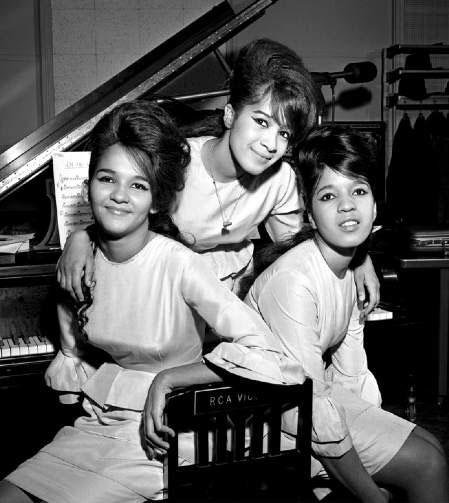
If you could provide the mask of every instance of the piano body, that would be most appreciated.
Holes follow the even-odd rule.
[[[56,228],[51,158],[55,152],[83,150],[87,136],[101,116],[120,103],[139,98],[158,99],[177,115],[178,102],[226,95],[226,65],[217,48],[263,14],[277,0],[262,0],[236,1],[223,1],[207,13],[96,89],[0,155],[0,214],[2,231],[10,225],[15,231],[37,233],[29,252],[18,255],[15,264],[0,266],[0,399],[4,413],[0,422],[3,432],[11,432],[2,448],[5,455],[0,463],[0,476],[4,475],[22,459],[27,457],[52,436],[66,418],[58,411],[54,394],[50,395],[43,382],[43,374],[57,348],[58,329],[55,317],[55,265],[60,252]],[[215,54],[221,86],[213,91],[200,89],[173,102],[173,91],[177,78],[195,70],[194,65]]]

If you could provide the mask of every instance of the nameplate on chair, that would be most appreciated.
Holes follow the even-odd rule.
[[[241,408],[253,406],[255,404],[262,401],[262,396],[255,392],[242,390],[217,388],[215,389],[200,390],[195,392],[194,406],[195,408],[195,414],[201,414],[225,409],[230,410],[234,408]]]

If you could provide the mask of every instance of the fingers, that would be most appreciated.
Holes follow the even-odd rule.
[[[363,309],[363,308],[365,301],[366,296],[365,291],[365,285],[363,279],[361,279],[357,277],[354,277],[355,281],[357,294],[358,304],[359,309]]]
[[[359,319],[361,323],[365,321],[369,313],[371,313],[378,305],[380,301],[380,285],[378,281],[366,283],[366,288],[368,292],[368,298],[363,300],[363,302],[360,301],[360,296],[359,299],[358,306],[360,310],[360,317]]]
[[[169,434],[174,435],[174,431],[167,427],[162,426],[161,430],[156,432],[154,428],[154,423],[151,421],[146,421],[144,431],[146,444],[153,449],[156,450],[162,451],[163,454],[165,454],[169,447],[169,443],[161,436],[165,433]]]
[[[61,288],[65,291],[77,302],[84,302],[84,296],[81,282],[82,274],[82,266],[74,266],[70,269],[66,269],[61,261],[58,261],[57,268],[57,280]]]
[[[94,273],[94,260],[90,260],[86,263],[85,267],[84,276],[84,282],[86,286],[90,288],[90,287],[94,286],[95,282]]]

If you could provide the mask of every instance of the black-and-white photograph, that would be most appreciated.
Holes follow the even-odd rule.
[[[0,503],[449,503],[449,1],[437,0],[0,0],[0,432]]]

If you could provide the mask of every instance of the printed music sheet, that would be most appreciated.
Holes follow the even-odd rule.
[[[75,230],[83,229],[93,222],[90,205],[83,200],[82,195],[82,182],[88,178],[88,169],[90,156],[90,152],[60,152],[53,155],[53,172],[54,178],[58,228],[61,248],[63,248],[69,234]]]

